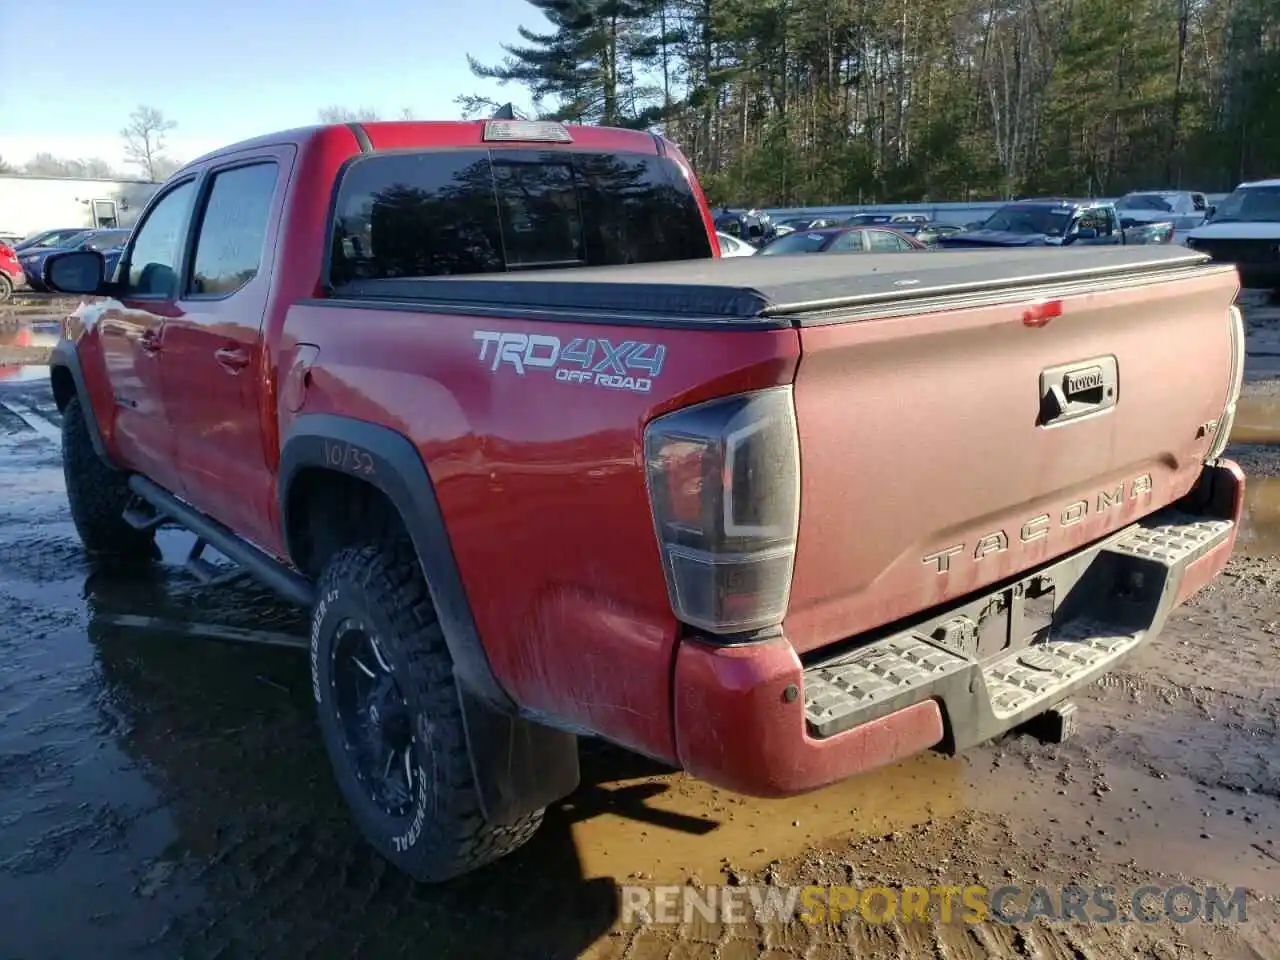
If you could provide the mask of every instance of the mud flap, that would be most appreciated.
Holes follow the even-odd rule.
[[[458,688],[473,775],[476,781],[482,813],[490,824],[508,825],[567,796],[577,788],[580,778],[577,736],[500,711],[459,683]]]

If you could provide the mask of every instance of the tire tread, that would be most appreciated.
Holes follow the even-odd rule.
[[[436,770],[436,786],[448,795],[436,795],[436,807],[441,817],[424,825],[424,838],[396,859],[399,865],[418,880],[437,883],[468,873],[504,857],[526,843],[540,826],[544,812],[538,811],[506,826],[488,824],[480,808],[449,651],[412,544],[403,538],[388,543],[354,546],[337,551],[323,571],[317,596],[324,596],[349,584],[358,586],[371,603],[379,607],[390,621],[408,670],[404,680],[411,697],[429,713],[435,736],[431,746]]]

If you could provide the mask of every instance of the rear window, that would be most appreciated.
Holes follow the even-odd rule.
[[[576,266],[595,266],[705,258],[713,256],[699,207],[687,181],[671,161],[655,155],[500,149],[396,153],[357,159],[346,171],[339,184],[333,229],[330,280],[335,288],[363,280],[459,275]]]

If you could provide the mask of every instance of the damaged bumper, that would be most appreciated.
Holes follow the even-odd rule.
[[[701,779],[750,796],[782,796],[806,792],[936,746],[958,752],[1043,715],[1158,634],[1172,611],[1222,571],[1233,549],[1243,505],[1244,475],[1235,462],[1221,461],[1205,468],[1197,488],[1182,501],[1069,556],[907,627],[818,652],[818,658],[804,663],[785,639],[729,647],[685,641],[677,655],[675,713],[679,758],[685,769]]]

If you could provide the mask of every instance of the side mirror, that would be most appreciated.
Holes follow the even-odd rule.
[[[1212,218],[1216,213],[1216,205],[1211,205],[1207,207],[1205,215],[1206,219]]]
[[[89,249],[56,253],[46,258],[42,266],[42,282],[50,291],[74,294],[95,294],[103,287],[106,261],[101,253]]]
[[[1088,227],[1078,228],[1076,235],[1077,239],[1096,239],[1098,235],[1096,228]]]

